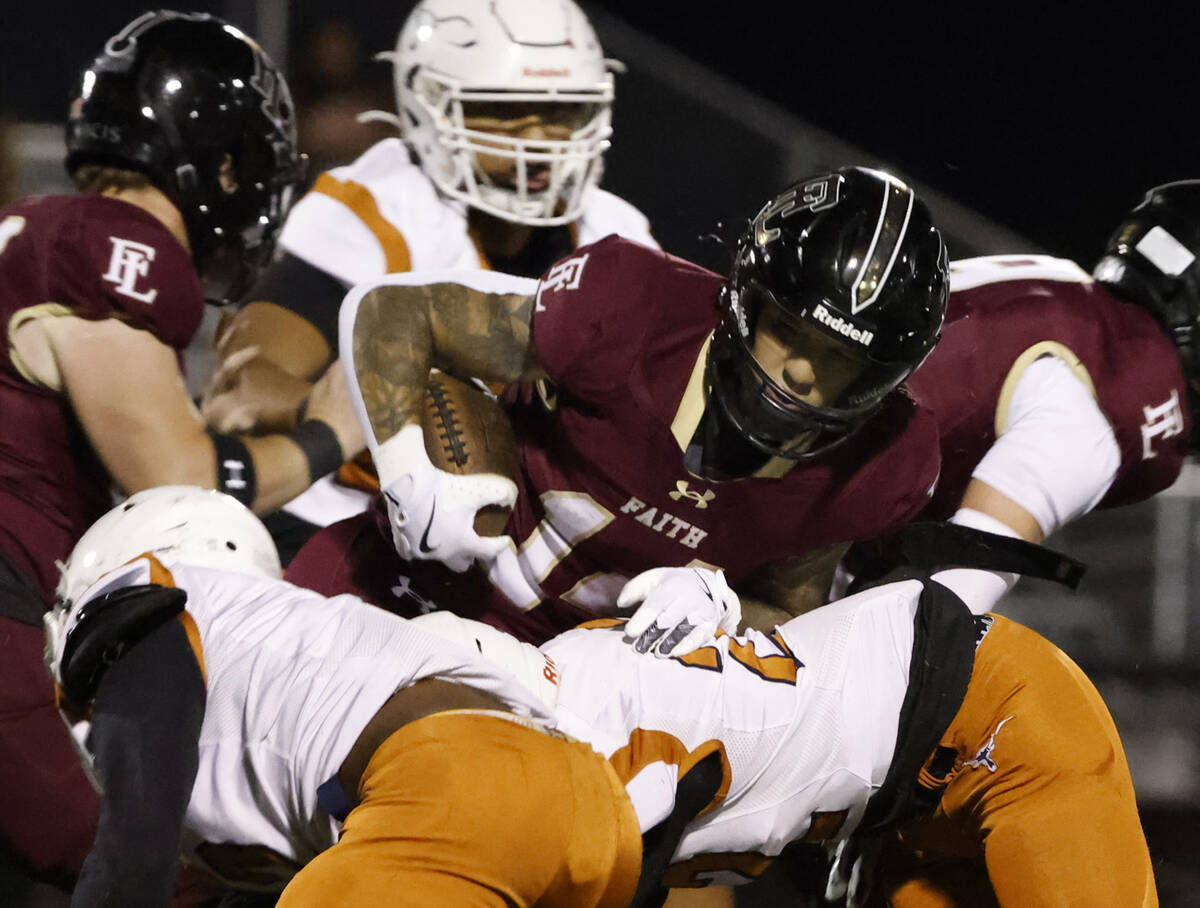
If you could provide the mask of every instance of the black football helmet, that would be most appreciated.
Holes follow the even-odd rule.
[[[1200,417],[1200,257],[1200,180],[1185,180],[1153,187],[1124,219],[1108,241],[1104,254],[1093,271],[1093,276],[1119,298],[1147,309],[1157,320],[1178,350],[1193,413]],[[1194,433],[1192,448],[1196,449],[1200,440]]]
[[[81,75],[66,127],[67,169],[71,174],[84,164],[107,165],[144,173],[182,213],[195,263],[211,300],[236,299],[256,270],[268,261],[296,184],[303,178],[305,158],[298,153],[294,109],[286,81],[259,45],[225,21],[205,14],[158,11],[140,15],[107,41],[102,52]],[[220,176],[227,160],[232,162],[232,172]]]
[[[808,178],[789,187],[762,208],[738,243],[731,274],[720,297],[724,315],[711,343],[707,366],[708,403],[705,417],[689,451],[689,470],[716,480],[748,475],[773,456],[797,460],[817,455],[851,436],[931,351],[940,335],[949,289],[946,247],[924,203],[900,180],[876,170],[852,167]],[[835,342],[858,366],[858,373],[834,399],[817,405],[805,402],[773,379],[755,355],[755,335],[760,324],[770,324],[796,338],[814,330]]]

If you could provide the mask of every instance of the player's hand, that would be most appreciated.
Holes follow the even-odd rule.
[[[635,650],[640,653],[651,652],[663,658],[685,655],[712,639],[718,630],[735,634],[741,618],[740,600],[726,582],[722,571],[696,567],[681,568],[655,568],[638,575],[627,583],[618,597],[617,605],[623,609],[638,608],[625,627],[625,636],[632,639]]]
[[[394,545],[398,553],[407,560],[438,560],[457,572],[464,572],[474,560],[489,565],[509,544],[508,537],[478,536],[473,527],[476,514],[484,506],[497,505],[507,508],[514,504],[517,490],[513,481],[497,474],[456,475],[438,469],[430,462],[425,450],[421,426],[413,424],[407,426],[377,449],[375,456],[381,487],[386,500]]]
[[[250,346],[237,351],[224,359],[211,378],[203,396],[200,406],[201,413],[209,427],[218,432],[287,432],[294,428],[297,408],[312,388],[311,383],[291,375],[260,356],[258,347]]]

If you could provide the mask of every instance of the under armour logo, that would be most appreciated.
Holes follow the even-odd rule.
[[[541,298],[544,291],[574,290],[578,288],[584,267],[588,258],[588,253],[584,255],[566,259],[554,265],[539,285],[536,296],[535,311],[546,311],[541,302]]]
[[[246,466],[244,461],[235,459],[224,459],[221,464],[224,474],[221,485],[228,489],[243,490],[248,486],[244,477]]]
[[[997,765],[991,756],[995,748],[995,739],[1003,725],[1015,717],[1010,715],[1000,722],[983,747],[979,750],[974,759],[966,761],[963,765],[967,767],[982,767],[993,773],[997,771]]]
[[[107,271],[101,276],[104,280],[116,285],[117,292],[139,301],[149,304],[153,302],[157,294],[157,288],[138,292],[136,285],[138,279],[147,275],[150,265],[156,255],[156,249],[149,245],[121,238],[110,236],[109,238],[113,245],[113,251]]]
[[[432,600],[426,599],[413,590],[411,578],[401,575],[397,578],[397,585],[390,588],[390,592],[398,599],[409,597],[416,601],[419,614],[428,614],[440,609]]]
[[[680,480],[676,484],[676,490],[670,492],[669,496],[672,500],[679,501],[686,498],[692,501],[697,509],[706,509],[709,501],[715,499],[715,494],[712,490],[694,491],[689,489],[689,482]]]
[[[1141,427],[1143,442],[1143,459],[1155,459],[1158,453],[1152,448],[1152,441],[1159,436],[1165,439],[1180,435],[1184,429],[1184,421],[1177,390],[1173,390],[1168,400],[1157,406],[1144,406],[1143,411],[1146,421]]]

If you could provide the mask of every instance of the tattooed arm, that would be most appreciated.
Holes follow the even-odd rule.
[[[438,560],[461,572],[474,561],[490,562],[509,544],[506,537],[478,537],[472,524],[479,509],[489,505],[512,506],[517,490],[511,479],[493,474],[453,476],[435,468],[426,455],[419,413],[430,369],[434,366],[461,377],[505,381],[542,374],[530,342],[535,281],[487,272],[422,275],[410,273],[388,277],[383,283],[354,289],[342,305],[339,330],[343,365],[349,372],[351,390],[373,456],[388,509],[394,545],[402,558]]]
[[[460,283],[436,283],[422,286],[383,284],[365,293],[358,304],[352,332],[354,377],[361,392],[365,413],[376,439],[384,441],[419,419],[420,405],[430,369],[436,367],[456,376],[506,382],[541,375],[530,341],[530,324],[533,307],[533,296],[485,292]]]

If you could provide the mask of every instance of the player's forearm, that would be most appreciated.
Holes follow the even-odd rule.
[[[353,323],[351,364],[354,378],[350,383],[351,395],[358,397],[375,439],[381,442],[395,435],[405,426],[418,421],[423,390],[433,363],[432,309],[430,287],[385,286],[370,291],[359,301]]]
[[[353,293],[342,309],[343,345],[348,321],[352,348],[348,351],[356,390],[375,439],[381,443],[417,421],[429,371],[433,366],[455,375],[507,382],[515,380],[530,370],[530,327],[533,299],[522,295],[489,293],[451,282],[426,285],[387,284],[371,289],[356,300]]]

